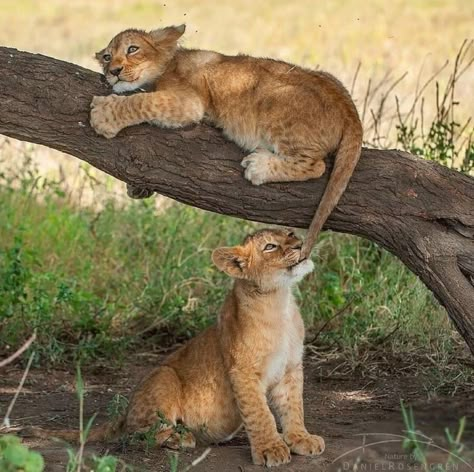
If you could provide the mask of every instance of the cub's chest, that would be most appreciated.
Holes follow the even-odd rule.
[[[303,340],[296,326],[290,323],[283,325],[279,336],[276,338],[271,350],[265,357],[263,361],[263,370],[262,381],[266,388],[276,384],[282,379],[286,371],[297,365],[301,362],[303,353]]]

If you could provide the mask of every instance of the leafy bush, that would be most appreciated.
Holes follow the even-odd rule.
[[[42,472],[44,469],[44,461],[42,456],[38,453],[30,450],[22,444],[20,439],[13,435],[0,435],[0,470],[3,472]]]

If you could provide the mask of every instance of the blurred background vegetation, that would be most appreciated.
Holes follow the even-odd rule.
[[[210,251],[217,246],[237,243],[258,225],[187,207],[161,197],[140,201],[128,201],[122,184],[77,160],[47,148],[0,138],[0,355],[6,355],[37,330],[37,362],[45,366],[73,361],[118,360],[133,350],[162,348],[192,336],[214,321],[230,281],[211,266]],[[232,54],[240,52],[278,58],[316,68],[320,67],[337,75],[352,92],[365,124],[367,145],[402,148],[471,174],[474,164],[473,124],[469,121],[474,101],[474,49],[471,42],[474,5],[463,0],[366,1],[334,0],[325,2],[273,0],[264,2],[246,0],[216,1],[87,0],[65,1],[2,0],[0,22],[0,44],[49,55],[99,70],[91,57],[119,30],[132,26],[146,29],[187,22],[184,46],[213,49]],[[396,356],[425,355],[435,367],[451,364],[466,351],[445,313],[420,281],[392,256],[370,242],[352,236],[328,233],[321,236],[315,253],[316,271],[297,288],[313,351],[322,353],[335,352],[359,364],[367,352],[377,351]]]

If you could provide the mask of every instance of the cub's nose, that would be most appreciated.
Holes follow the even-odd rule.
[[[119,76],[121,72],[123,69],[123,67],[117,67],[115,68],[109,70],[109,71],[112,75],[117,76]]]

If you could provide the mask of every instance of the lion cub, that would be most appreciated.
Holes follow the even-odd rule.
[[[148,32],[132,29],[121,32],[113,38],[107,47],[96,54],[107,80],[117,94],[139,90],[149,92],[125,96],[113,95],[93,98],[91,105],[91,124],[97,133],[108,138],[116,136],[123,128],[146,122],[170,128],[177,128],[204,120],[223,130],[224,134],[249,153],[240,163],[245,169],[245,178],[255,185],[273,182],[301,181],[322,177],[326,168],[324,160],[328,154],[336,153],[335,164],[304,244],[302,258],[307,257],[320,230],[342,195],[359,159],[362,143],[362,126],[355,106],[348,92],[336,78],[326,72],[307,69],[281,61],[265,58],[256,58],[244,55],[230,56],[211,51],[187,49],[178,46],[178,41],[185,31],[185,25],[168,27]],[[148,190],[129,187],[129,195],[140,198],[152,194]]]
[[[307,259],[300,261],[301,241],[292,232],[266,229],[246,237],[242,245],[216,249],[211,256],[215,265],[234,279],[234,284],[221,309],[217,323],[201,333],[171,355],[139,384],[132,396],[126,413],[120,421],[91,430],[89,440],[97,440],[121,434],[148,430],[155,425],[161,424],[155,436],[157,444],[175,448],[181,446],[194,447],[196,439],[206,442],[221,442],[229,440],[244,425],[250,441],[253,463],[262,465],[274,466],[290,462],[290,452],[303,455],[320,455],[324,449],[324,439],[308,433],[304,425],[303,402],[303,369],[302,364],[304,329],[303,322],[291,291],[292,286],[313,270],[313,262]],[[49,434],[72,439],[77,438],[77,434],[49,430]],[[275,419],[269,405],[274,407],[282,428],[282,436],[278,433]],[[187,432],[181,435],[176,432],[176,424],[182,424]]]

